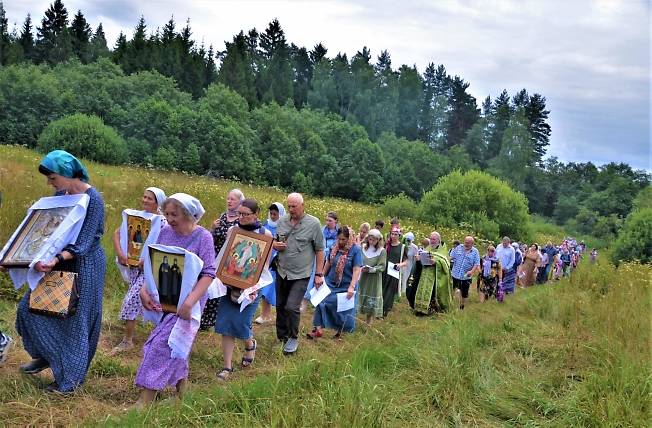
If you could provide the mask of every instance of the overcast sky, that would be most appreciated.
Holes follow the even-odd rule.
[[[552,134],[548,154],[564,161],[593,162],[599,165],[613,161],[629,163],[633,168],[652,170],[650,119],[650,5],[644,0],[473,1],[469,0],[392,1],[388,0],[341,1],[239,1],[63,0],[71,19],[79,9],[93,28],[102,22],[111,48],[122,30],[130,38],[142,14],[150,31],[162,26],[173,16],[180,29],[189,17],[194,38],[219,50],[241,30],[257,29],[262,32],[274,18],[278,19],[289,41],[309,49],[321,41],[331,58],[341,51],[350,57],[367,45],[374,58],[384,49],[389,50],[395,70],[402,64],[416,65],[421,73],[429,63],[443,64],[451,75],[458,75],[471,84],[469,90],[480,104],[488,95],[495,99],[505,88],[511,96],[523,88],[546,97]],[[29,12],[37,27],[52,0],[3,0],[10,26],[16,23],[20,27]]]

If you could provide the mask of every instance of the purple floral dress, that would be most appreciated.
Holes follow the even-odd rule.
[[[155,390],[163,390],[166,385],[175,386],[179,380],[186,378],[189,372],[188,359],[171,358],[171,349],[168,344],[170,334],[178,318],[177,314],[167,314],[165,317],[153,331],[143,347],[143,359],[134,382],[137,386]],[[207,276],[215,279],[216,272],[215,255],[212,236],[206,229],[199,227],[202,231],[200,237],[194,238],[195,231],[187,236],[181,236],[175,233],[169,225],[161,230],[157,243],[162,245],[179,246],[197,255],[204,263],[200,276]],[[206,294],[200,300],[200,305],[203,309],[206,299]],[[193,238],[194,240],[191,244],[187,245]]]

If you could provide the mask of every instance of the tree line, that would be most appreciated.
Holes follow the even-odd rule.
[[[278,20],[273,20],[264,31],[241,31],[219,52],[194,42],[189,22],[180,30],[172,17],[162,29],[149,30],[142,16],[129,39],[123,32],[110,50],[101,23],[93,30],[80,10],[71,21],[61,0],[53,2],[36,28],[28,15],[21,28],[9,32],[4,10],[0,10],[0,141],[4,144],[20,144],[42,149],[68,143],[90,159],[119,164],[133,164],[231,178],[322,195],[375,203],[400,193],[417,202],[444,176],[455,170],[480,170],[496,176],[527,197],[529,211],[598,236],[613,237],[630,210],[637,193],[651,183],[649,175],[623,164],[563,163],[545,156],[551,133],[545,96],[524,89],[511,96],[505,91],[480,103],[467,91],[470,84],[459,76],[451,76],[443,65],[428,64],[423,74],[414,66],[393,67],[389,52],[383,50],[374,61],[366,46],[349,59],[343,52],[329,58],[327,48],[320,43],[309,50],[289,42]]]

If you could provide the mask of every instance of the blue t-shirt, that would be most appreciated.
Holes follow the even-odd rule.
[[[549,262],[553,262],[551,261],[553,260],[555,255],[558,254],[558,250],[553,246],[549,248],[546,246],[542,248],[544,248],[544,252],[548,255],[548,258]]]
[[[353,268],[357,266],[361,267],[363,266],[362,251],[358,245],[354,244],[350,249],[347,258],[340,285],[338,286],[336,282],[336,277],[335,268],[341,254],[339,252],[335,256],[326,278],[327,285],[331,288],[336,288],[345,286],[348,287],[351,283],[353,272]]]

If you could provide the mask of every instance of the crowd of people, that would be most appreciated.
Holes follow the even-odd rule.
[[[143,390],[137,406],[147,406],[165,386],[175,387],[180,397],[187,385],[191,349],[198,330],[211,330],[220,335],[223,364],[215,379],[223,383],[234,373],[233,354],[238,339],[245,349],[239,364],[242,369],[252,366],[258,345],[251,325],[275,322],[279,350],[288,356],[298,352],[301,317],[313,301],[312,329],[305,337],[308,341],[323,338],[329,329],[337,341],[356,330],[357,315],[363,316],[365,326],[387,317],[404,294],[416,316],[466,308],[474,275],[480,302],[514,293],[516,285],[523,288],[568,276],[578,264],[587,246],[569,237],[557,245],[527,246],[505,237],[497,248],[490,245],[482,257],[471,235],[448,246],[435,230],[417,246],[415,235],[402,229],[399,219],[392,219],[385,234],[383,220],[361,224],[357,233],[349,225],[340,225],[337,212],[327,213],[324,227],[317,217],[306,213],[302,194],[292,192],[285,203],[275,202],[267,207],[267,219],[261,224],[259,203],[235,188],[226,196],[226,209],[207,230],[197,224],[206,212],[198,199],[182,192],[167,197],[162,189],[148,186],[143,193],[140,210],[124,210],[122,226],[113,233],[116,262],[129,286],[118,318],[125,321],[125,335],[114,349],[116,353],[132,347],[135,324],[140,316],[156,325],[143,347],[143,358],[133,383]],[[55,380],[45,388],[45,393],[72,393],[81,387],[97,347],[100,333],[106,257],[99,241],[104,231],[104,205],[100,193],[88,183],[88,173],[75,157],[61,150],[48,154],[38,168],[59,195],[86,194],[89,200],[78,237],[61,248],[50,260],[37,262],[30,268],[37,274],[54,270],[77,272],[81,291],[76,315],[66,319],[49,318],[29,311],[31,287],[18,306],[16,328],[32,360],[19,368],[25,374],[35,374],[51,367]],[[226,255],[225,243],[238,228],[272,239],[272,250],[263,264],[257,284],[245,290],[223,284],[215,273]],[[140,235],[138,243],[155,248],[174,249],[185,256],[184,273],[178,280],[176,309],[166,310],[151,273],[150,252],[141,250],[133,263],[133,244],[127,218],[138,215],[151,221],[151,228]],[[13,340],[0,332],[0,363],[4,362]],[[598,253],[592,249],[591,263]]]

